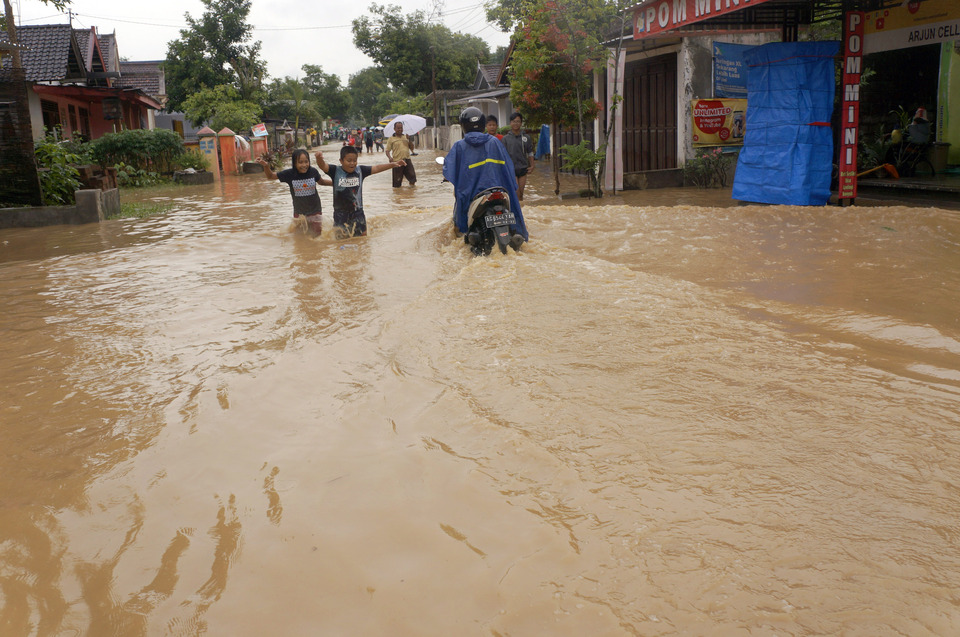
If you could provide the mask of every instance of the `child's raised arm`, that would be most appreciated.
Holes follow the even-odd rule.
[[[398,160],[390,163],[386,163],[372,166],[371,169],[371,175],[393,168],[401,168],[405,166],[406,162],[402,160]]]
[[[267,161],[262,157],[261,157],[256,160],[263,168],[265,176],[268,180],[274,180],[278,178],[276,173],[272,169]]]
[[[329,170],[329,166],[325,160],[321,151],[317,151],[314,156],[317,164],[317,166],[321,173],[325,173]]]

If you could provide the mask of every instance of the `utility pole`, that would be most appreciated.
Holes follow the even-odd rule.
[[[435,55],[436,49],[435,45],[430,47],[431,55],[431,75],[433,99],[433,133],[434,149],[438,150],[439,146],[437,122],[438,118],[438,101],[436,81],[435,62]]]
[[[13,69],[22,69],[22,62],[19,49],[13,9],[10,0],[4,0],[4,4],[6,27],[9,41],[13,48],[11,52],[12,56]]]

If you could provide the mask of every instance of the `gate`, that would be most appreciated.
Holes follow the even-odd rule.
[[[678,126],[677,81],[677,55],[671,54],[628,64],[625,69],[623,125],[624,129],[624,172],[629,173],[676,168],[678,155],[677,142]]]

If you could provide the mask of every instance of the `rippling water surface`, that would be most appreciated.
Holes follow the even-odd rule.
[[[953,635],[960,625],[960,215],[941,209],[893,207],[816,208],[737,206],[726,193],[685,190],[633,192],[595,202],[554,199],[545,163],[530,181],[525,211],[533,240],[521,254],[473,259],[449,230],[451,191],[426,151],[418,158],[419,186],[394,190],[386,173],[365,181],[370,236],[346,241],[307,238],[292,227],[287,189],[254,174],[215,185],[122,195],[171,202],[171,211],[147,219],[0,232],[0,635],[331,635],[356,636]]]

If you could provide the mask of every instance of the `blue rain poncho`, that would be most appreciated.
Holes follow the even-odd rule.
[[[446,157],[443,166],[443,176],[454,185],[456,201],[454,213],[454,224],[461,233],[467,233],[467,213],[472,198],[479,192],[488,188],[498,186],[504,188],[509,194],[510,210],[514,213],[517,223],[510,228],[528,240],[528,235],[516,190],[517,186],[513,163],[509,157],[503,144],[494,137],[482,132],[468,132],[463,139],[455,143]]]

